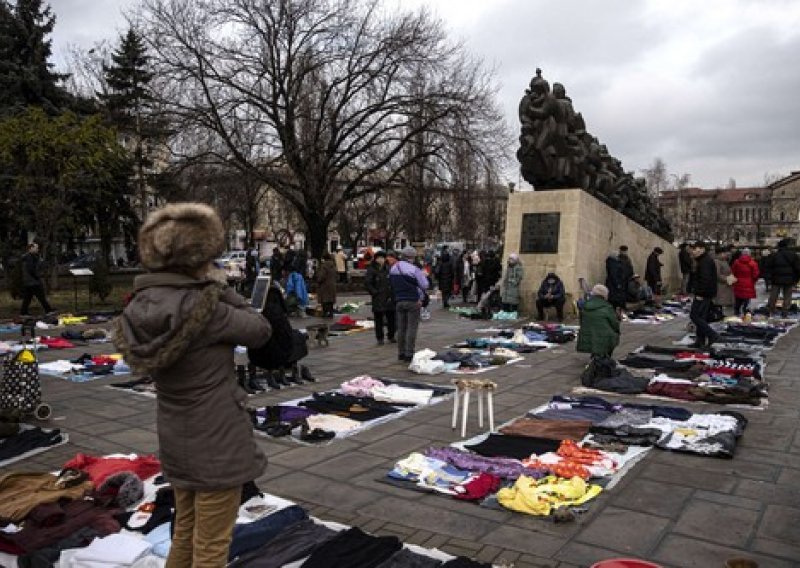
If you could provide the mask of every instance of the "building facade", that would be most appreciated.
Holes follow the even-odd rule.
[[[656,200],[671,224],[677,243],[700,239],[739,246],[773,246],[781,239],[791,237],[800,243],[800,171],[791,174],[765,187],[740,188],[707,190],[698,188],[687,188],[663,192]]]

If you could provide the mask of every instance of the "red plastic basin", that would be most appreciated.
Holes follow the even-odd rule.
[[[617,558],[615,559],[610,559],[601,561],[592,565],[591,568],[662,568],[660,565],[638,559],[628,558]]]

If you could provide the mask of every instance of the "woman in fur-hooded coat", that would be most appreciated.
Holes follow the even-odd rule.
[[[216,527],[225,526],[218,536],[229,543],[242,485],[262,475],[267,459],[255,443],[250,419],[245,409],[247,397],[236,381],[233,352],[235,346],[260,347],[269,339],[271,331],[268,321],[249,307],[248,302],[221,282],[212,262],[224,250],[224,230],[218,215],[210,206],[196,203],[175,203],[152,213],[141,228],[138,242],[141,263],[149,272],[134,279],[134,297],[114,324],[114,341],[127,363],[136,371],[150,375],[156,383],[159,454],[164,474],[175,490],[177,506],[174,537],[168,566],[192,565],[192,552],[198,562],[198,550],[219,548],[219,542],[192,542],[192,531],[201,531],[200,498],[217,495],[236,495],[236,506],[226,498],[224,507],[217,507]]]

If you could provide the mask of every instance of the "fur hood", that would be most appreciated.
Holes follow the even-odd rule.
[[[210,262],[224,251],[224,229],[221,221],[215,210],[207,205],[199,203],[174,203],[166,206],[150,214],[140,230],[138,242],[141,263],[149,271],[196,269]]]

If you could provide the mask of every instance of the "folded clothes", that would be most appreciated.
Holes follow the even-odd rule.
[[[526,467],[517,459],[481,456],[452,447],[442,447],[440,448],[430,448],[424,451],[426,456],[445,461],[461,469],[476,472],[488,473],[504,479],[516,479],[522,475],[534,478],[540,478],[546,475],[544,471]]]
[[[592,421],[574,420],[552,420],[521,417],[511,423],[499,429],[501,434],[510,435],[536,437],[555,440],[561,440],[568,439],[578,441],[582,439],[588,432],[592,424]]]
[[[523,436],[515,436],[495,434],[490,434],[485,440],[477,444],[467,445],[464,447],[481,455],[492,457],[507,457],[519,459],[527,458],[533,454],[541,454],[556,451],[559,446],[559,441],[548,439]]]

